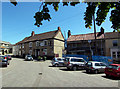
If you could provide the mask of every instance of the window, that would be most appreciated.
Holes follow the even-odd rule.
[[[47,46],[47,40],[44,41],[44,46]]]
[[[32,42],[30,42],[29,45],[29,47],[32,47]]]
[[[118,51],[117,54],[117,58],[120,58],[120,51]]]
[[[22,48],[24,48],[24,44],[22,44]]]
[[[29,54],[32,55],[32,50],[29,50]]]
[[[118,46],[118,41],[117,40],[113,40],[113,46]]]
[[[101,63],[100,62],[101,66],[107,66],[105,64]]]
[[[72,57],[71,62],[84,62],[84,60],[80,59],[73,59]]]
[[[52,45],[52,41],[49,41],[48,44],[50,47]]]
[[[36,41],[36,46],[39,46],[39,41]]]
[[[115,58],[116,58],[116,52],[112,52],[112,57]]]
[[[100,66],[100,64],[99,63],[95,63],[95,66]]]

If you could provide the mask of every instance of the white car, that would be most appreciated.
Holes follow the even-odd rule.
[[[25,58],[25,60],[29,61],[33,61],[33,57],[30,55],[26,55]]]
[[[71,69],[75,71],[78,69],[83,69],[84,68],[86,63],[87,63],[83,58],[73,57],[66,57],[65,60],[65,64],[67,67],[67,69],[71,70]]]

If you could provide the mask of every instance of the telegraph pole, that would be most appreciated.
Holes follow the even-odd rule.
[[[97,54],[97,48],[96,43],[97,45],[96,38],[96,30],[95,21],[95,17],[93,13],[93,19],[94,27],[94,31],[95,43],[95,54]]]

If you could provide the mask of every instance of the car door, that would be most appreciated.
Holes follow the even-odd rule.
[[[100,73],[102,70],[100,63],[95,63],[95,67],[94,67],[97,71],[98,69]]]
[[[101,67],[101,72],[104,72],[104,68],[105,69],[107,65],[103,64],[105,63],[100,63]]]

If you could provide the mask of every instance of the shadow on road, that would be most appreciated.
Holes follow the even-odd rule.
[[[66,67],[64,66],[47,66],[50,67],[56,67],[54,68],[61,67]]]
[[[104,75],[105,76],[101,76],[104,78],[114,80],[120,80],[120,78],[109,76],[111,77],[108,77]]]
[[[59,70],[66,71],[73,71],[75,70],[71,70],[64,68],[65,69],[62,68]],[[81,71],[85,69],[79,69],[75,71]]]
[[[81,72],[83,73],[93,75],[98,75],[92,72],[88,73],[85,71]],[[97,73],[100,74],[105,74],[101,72],[102,73]]]

